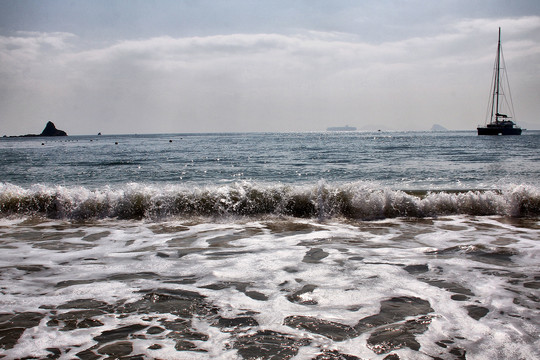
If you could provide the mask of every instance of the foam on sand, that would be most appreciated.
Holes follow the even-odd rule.
[[[0,225],[1,308],[0,329],[5,335],[0,343],[7,358],[45,357],[55,353],[64,358],[99,356],[139,355],[163,358],[240,358],[263,357],[278,353],[286,358],[348,355],[379,360],[392,353],[404,358],[451,358],[464,355],[480,359],[505,358],[526,358],[538,353],[538,278],[539,232],[536,220],[457,215],[417,220],[392,219],[364,222],[323,221],[282,217],[215,222],[189,220],[160,222],[104,220],[85,222],[32,218],[2,219]]]

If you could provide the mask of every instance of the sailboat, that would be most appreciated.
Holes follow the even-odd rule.
[[[492,85],[492,90],[488,107],[488,111],[490,111],[490,117],[489,122],[484,126],[477,126],[478,135],[521,135],[522,129],[515,124],[511,119],[513,118],[513,107],[505,64],[502,51],[501,40],[501,29],[499,26],[499,36]],[[502,111],[507,112],[507,114],[503,114]],[[508,97],[505,95],[508,91]]]

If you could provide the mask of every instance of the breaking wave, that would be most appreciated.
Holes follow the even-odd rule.
[[[406,191],[384,188],[368,183],[331,184],[321,181],[311,185],[264,184],[246,182],[217,186],[198,187],[185,185],[154,185],[131,183],[116,187],[107,186],[95,189],[80,187],[37,185],[26,188],[8,183],[0,183],[0,212],[2,217],[36,215],[52,218],[80,220],[109,218],[128,219],[155,219],[188,216],[252,216],[271,215],[326,219],[336,217],[365,220],[402,217],[416,218],[464,214],[469,215],[540,216],[540,190],[532,185],[515,185],[498,190],[420,191]]]

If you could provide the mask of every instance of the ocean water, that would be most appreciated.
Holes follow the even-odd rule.
[[[0,139],[0,358],[9,359],[375,359],[531,359],[540,357],[540,132],[528,131],[517,137],[478,137],[474,132],[423,132],[226,134],[176,134]]]

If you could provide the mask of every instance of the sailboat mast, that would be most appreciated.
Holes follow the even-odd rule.
[[[496,72],[496,108],[495,115],[496,123],[498,122],[499,114],[499,103],[500,81],[500,64],[501,42],[501,28],[499,27],[498,45],[497,50]]]
[[[511,120],[514,116],[514,112],[506,70],[505,62],[502,51],[501,32],[501,28],[499,27],[497,51],[491,85],[491,92],[488,104],[488,112],[491,107],[491,116],[488,123],[484,126],[477,126],[478,135],[521,135],[522,129]],[[501,113],[500,110],[504,111],[506,114]]]

